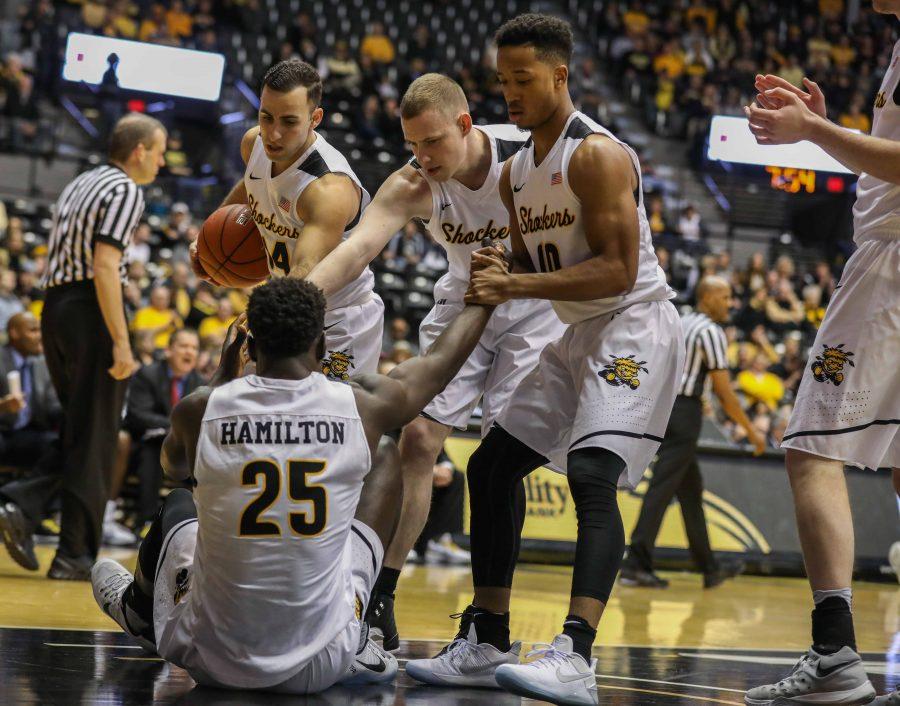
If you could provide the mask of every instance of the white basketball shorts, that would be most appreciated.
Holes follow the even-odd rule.
[[[559,319],[549,301],[533,300],[511,300],[496,308],[477,346],[452,381],[423,409],[423,416],[445,425],[465,429],[475,407],[482,399],[482,436],[484,436],[517,387],[538,362],[542,350],[546,344],[561,337],[566,327]],[[441,280],[435,288],[435,305],[420,325],[419,338],[420,351],[424,354],[464,307],[463,301],[446,299]]]
[[[632,304],[615,312],[570,325],[564,335],[544,348],[539,363],[523,381],[497,421],[502,428],[548,459],[556,470],[566,471],[568,452],[582,448],[601,447],[618,454],[627,463],[619,485],[635,488],[655,454],[664,435],[681,377],[685,352],[680,319],[673,305],[666,300]]]
[[[192,519],[181,523],[172,529],[165,538],[158,565],[154,587],[154,625],[159,655],[185,669],[197,683],[216,687],[235,688],[205,671],[201,665],[192,663],[191,632],[184,627],[191,624],[193,630],[207,630],[214,635],[216,626],[204,627],[191,618],[190,610],[198,520]],[[349,585],[353,596],[342,596],[335,600],[356,602],[356,614],[341,632],[308,662],[300,665],[292,677],[264,690],[293,694],[308,694],[320,692],[330,687],[345,675],[358,649],[363,618],[385,552],[375,531],[360,521],[353,519],[343,555],[343,569],[350,577]],[[271,610],[278,610],[278,605],[272,605]]]
[[[847,262],[840,282],[830,302],[810,353],[782,446],[864,468],[900,467],[900,240],[894,239],[865,240]]]
[[[384,320],[384,304],[380,297],[373,292],[361,303],[333,309],[326,312],[324,325],[325,333],[325,356],[322,362],[323,373],[332,380],[345,381],[356,375],[377,373],[381,351]]]

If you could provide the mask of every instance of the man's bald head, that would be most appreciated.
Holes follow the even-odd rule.
[[[730,283],[723,277],[716,275],[707,275],[702,278],[696,288],[696,294],[697,308],[719,324],[728,321],[731,306],[732,292]]]
[[[43,351],[42,346],[40,324],[34,315],[29,312],[20,312],[9,318],[7,325],[7,334],[10,345],[19,353],[24,356],[32,356],[41,355]]]

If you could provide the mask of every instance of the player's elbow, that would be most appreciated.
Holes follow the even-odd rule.
[[[627,294],[631,292],[635,285],[637,278],[637,262],[632,263],[625,259],[622,259],[617,261],[612,269],[609,286],[617,292],[621,294]]]

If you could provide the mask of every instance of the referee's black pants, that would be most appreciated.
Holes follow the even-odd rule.
[[[676,400],[641,509],[637,523],[632,534],[626,566],[652,572],[654,547],[666,511],[673,497],[678,497],[692,558],[696,566],[704,574],[713,573],[718,567],[711,549],[702,502],[703,484],[697,460],[697,445],[702,423],[702,404],[699,398],[678,395]]]
[[[128,381],[115,381],[108,372],[113,363],[111,339],[101,313],[93,281],[85,281],[48,288],[41,321],[44,352],[50,375],[63,409],[63,420],[60,433],[62,450],[61,515],[59,553],[69,557],[96,556],[101,540],[104,509],[110,493],[110,483],[116,455],[116,446]]]

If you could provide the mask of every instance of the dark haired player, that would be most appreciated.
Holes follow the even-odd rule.
[[[303,277],[342,241],[371,199],[344,156],[315,131],[323,119],[321,77],[311,65],[299,60],[284,60],[270,68],[263,78],[258,125],[247,131],[241,142],[241,156],[246,165],[245,175],[221,204],[249,204],[266,246],[270,275]],[[374,277],[367,267],[353,280],[327,297],[326,322],[326,352],[322,368],[331,379],[346,380],[353,374],[375,373],[381,350],[384,308],[381,298],[373,292]],[[195,274],[207,278],[192,244],[191,259]]]
[[[668,299],[673,296],[657,263],[643,204],[639,163],[633,150],[573,107],[567,83],[573,36],[567,23],[549,16],[525,14],[498,29],[498,77],[514,124],[531,132],[531,140],[505,164],[499,191],[508,211],[515,267],[511,273],[492,249],[475,252],[468,301],[497,304],[519,298],[548,298],[562,321],[571,325],[562,337],[544,347],[538,366],[524,379],[469,463],[474,600],[463,613],[458,638],[435,659],[410,661],[406,672],[426,682],[450,684],[471,671],[493,672],[497,683],[515,693],[563,704],[597,704],[597,692],[590,649],[623,556],[625,537],[617,502],[617,485],[636,486],[665,434],[685,356],[679,317]],[[508,663],[510,590],[524,518],[521,479],[548,460],[566,473],[579,520],[571,602],[561,635],[536,649],[537,660],[521,665]]]
[[[135,577],[113,560],[100,560],[91,571],[95,597],[100,607],[128,633],[186,671],[200,684],[301,694],[318,692],[336,683],[372,683],[393,680],[398,662],[368,639],[362,616],[400,509],[401,483],[395,458],[373,464],[382,434],[409,422],[454,377],[479,340],[494,307],[467,305],[426,354],[398,365],[389,376],[363,375],[344,385],[319,373],[324,344],[325,297],[313,284],[294,278],[277,278],[252,290],[246,318],[252,335],[233,324],[223,349],[222,362],[211,384],[184,398],[172,412],[172,426],[161,451],[163,468],[172,479],[195,480],[195,491],[175,490],[167,498],[140,549]],[[257,373],[240,378],[240,348],[245,339]]]

